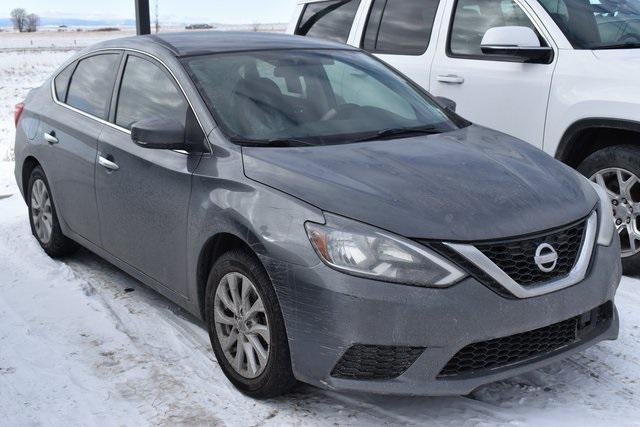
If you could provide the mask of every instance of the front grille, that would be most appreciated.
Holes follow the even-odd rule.
[[[476,248],[492,261],[516,282],[522,286],[526,287],[552,280],[556,280],[568,276],[576,262],[582,243],[587,221],[583,220],[578,223],[561,229],[529,238],[496,242],[475,244]],[[536,264],[534,259],[537,247],[543,243],[550,244],[556,251],[558,255],[557,265],[552,272],[543,272]]]
[[[502,297],[511,299],[515,297],[487,273],[472,262],[453,249],[441,243],[424,243],[441,255],[453,262],[464,271],[466,272]]]
[[[497,369],[515,365],[543,357],[566,346],[576,343],[592,335],[594,331],[602,329],[607,326],[613,317],[613,304],[609,302],[582,315],[538,329],[510,336],[477,343],[470,344],[457,353],[439,373],[438,378],[467,375],[487,370]]]
[[[380,379],[392,379],[398,377],[406,371],[424,351],[425,349],[421,347],[387,346],[365,345],[354,345],[348,349],[333,369],[331,376],[338,378],[363,380]]]

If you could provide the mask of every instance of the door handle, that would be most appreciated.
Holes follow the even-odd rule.
[[[56,136],[54,131],[50,131],[49,133],[44,132],[44,139],[50,144],[56,144],[60,142]]]
[[[114,162],[104,157],[99,152],[98,157],[98,163],[105,168],[109,170],[115,171],[119,170],[119,166]]]
[[[450,74],[446,74],[448,75],[439,75],[436,77],[439,82],[450,84],[461,84],[465,82],[464,78],[456,75]]]

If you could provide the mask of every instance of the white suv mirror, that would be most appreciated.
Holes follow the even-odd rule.
[[[486,55],[493,55],[502,57],[502,59],[520,62],[535,63],[550,63],[553,56],[553,50],[549,47],[541,46],[539,38],[531,28],[522,26],[505,26],[501,27],[494,27],[487,30],[482,40],[481,45],[482,52]]]

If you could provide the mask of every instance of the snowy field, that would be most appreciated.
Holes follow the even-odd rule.
[[[47,29],[33,33],[17,33],[12,31],[0,32],[0,52],[6,51],[42,49],[67,50],[82,48],[98,42],[120,37],[126,37],[135,35],[135,28],[124,27],[116,31],[97,31],[91,28],[70,28],[60,32],[55,29]],[[285,32],[287,24],[270,24],[234,25],[216,25],[216,30],[227,31],[253,31],[257,30],[267,32]],[[185,31],[184,26],[167,26],[162,28],[163,32]]]
[[[69,426],[84,425],[117,426],[176,425],[387,425],[404,424],[446,426],[507,425],[640,426],[640,280],[625,278],[616,299],[621,315],[621,333],[618,342],[605,342],[581,354],[529,374],[482,387],[469,396],[452,398],[401,398],[327,392],[302,385],[290,396],[268,401],[252,401],[232,389],[216,363],[205,329],[199,322],[162,297],[86,250],[64,261],[54,261],[46,257],[30,234],[26,207],[13,182],[13,105],[23,99],[29,89],[41,83],[71,52],[50,51],[0,52],[0,426],[44,425]]]

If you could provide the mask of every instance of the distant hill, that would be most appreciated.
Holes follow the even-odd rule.
[[[129,19],[97,20],[93,20],[73,18],[51,18],[41,17],[40,22],[40,26],[58,26],[62,25],[73,26],[101,27],[106,26],[135,26],[135,19]],[[8,27],[13,25],[9,18],[0,18],[0,27]]]

